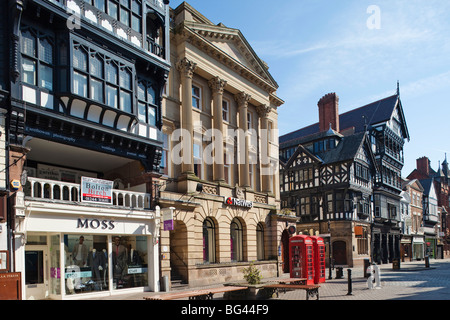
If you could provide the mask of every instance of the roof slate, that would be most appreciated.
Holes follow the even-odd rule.
[[[390,120],[395,107],[397,104],[398,96],[396,93],[395,95],[385,98],[339,115],[339,119],[341,131],[354,127],[356,132],[354,133],[363,132],[365,124],[374,125]],[[283,144],[289,144],[290,141],[295,140],[318,133],[319,131],[319,122],[284,135],[279,138],[280,147]]]

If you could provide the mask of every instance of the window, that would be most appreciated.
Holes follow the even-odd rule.
[[[265,255],[264,253],[265,249],[264,242],[264,228],[262,224],[263,223],[258,223],[256,228],[256,232],[257,250],[257,260],[263,260],[265,259]]]
[[[231,223],[230,228],[230,243],[231,261],[243,261],[243,230],[242,225],[239,219],[235,218],[234,218]]]
[[[73,67],[72,84],[72,92],[77,95],[87,98],[106,105],[112,108],[119,109],[129,113],[133,113],[133,80],[133,70],[132,65],[119,61],[108,56],[101,50],[94,49],[74,41],[73,46],[72,63]]]
[[[249,131],[252,127],[252,113],[248,112],[247,115],[247,128]]]
[[[169,138],[168,134],[163,133],[163,148],[162,153],[161,162],[160,166],[162,170],[164,175],[169,175],[168,161],[169,151]]]
[[[327,213],[333,213],[333,195],[332,193],[328,193],[326,196]]]
[[[153,126],[156,126],[156,112],[157,108],[156,101],[156,93],[152,83],[146,80],[138,80],[138,116],[139,120]]]
[[[201,110],[202,109],[201,104],[201,89],[198,87],[194,85],[192,87],[192,106],[197,109]]]
[[[273,132],[273,123],[272,121],[268,121],[267,136],[268,142],[272,142],[274,141]]]
[[[229,105],[228,101],[224,100],[222,102],[222,117],[224,121],[228,122],[229,120]]]
[[[310,198],[308,197],[301,197],[300,200],[300,211],[301,215],[308,215],[311,213],[310,210]]]
[[[53,51],[54,49],[53,40],[50,36],[46,34],[28,27],[24,27],[21,31],[20,43],[21,51],[21,81],[26,84],[50,91],[53,91]]]
[[[361,225],[361,232],[357,237],[357,246],[358,254],[363,255],[365,255],[369,253],[369,249],[368,234],[367,227],[362,227]]]
[[[212,263],[216,262],[215,237],[215,225],[211,218],[210,219],[209,217],[204,220],[203,225],[203,262],[206,263]]]
[[[249,185],[251,189],[254,189],[254,166],[251,162],[249,165]]]
[[[231,184],[231,180],[230,173],[231,175],[230,162],[232,162],[228,160],[229,155],[228,154],[226,151],[224,154],[224,177],[225,181],[227,184]],[[224,146],[224,150],[227,150],[226,145]]]
[[[336,211],[337,213],[341,213],[344,212],[344,197],[343,192],[337,192],[335,193],[336,201]]]
[[[98,9],[108,14],[109,16],[127,26],[132,28],[136,32],[142,33],[142,2],[138,0],[86,0],[84,1],[94,6]]]
[[[194,143],[193,146],[194,169],[194,172],[197,177],[201,179],[203,178],[202,169],[202,161],[203,163],[202,156],[202,147],[200,143]]]

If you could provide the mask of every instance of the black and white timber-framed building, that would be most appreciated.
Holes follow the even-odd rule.
[[[154,180],[159,177],[163,143],[161,101],[170,68],[169,33],[169,0],[7,0],[0,15],[0,107],[4,110],[5,168],[7,185],[4,192],[8,202],[4,216],[8,238],[0,248],[9,254],[8,272],[22,272],[21,293],[23,299],[69,299],[81,296],[113,294],[123,288],[159,290],[159,210],[154,201]],[[89,201],[83,195],[83,178],[93,179],[90,186],[106,192],[104,203]],[[23,269],[31,262],[43,270],[42,275]],[[75,249],[84,236],[85,252],[77,256]],[[102,262],[90,260],[96,253],[105,252]]]
[[[335,265],[356,265],[364,263],[365,258],[377,263],[387,263],[400,256],[400,218],[401,170],[404,164],[403,149],[404,143],[409,137],[399,93],[339,115],[338,110],[339,99],[335,93],[325,95],[319,102],[319,122],[280,137],[280,191],[282,208],[294,210],[298,218],[297,229],[304,234],[321,235],[328,239],[331,235],[331,256]]]

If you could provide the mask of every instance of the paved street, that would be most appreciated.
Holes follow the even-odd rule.
[[[320,300],[450,300],[450,259],[443,260],[430,260],[430,268],[426,268],[423,261],[415,262],[407,262],[401,263],[401,270],[392,270],[392,264],[388,264],[380,266],[381,274],[381,289],[368,289],[367,280],[363,276],[363,268],[356,268],[352,269],[352,295],[347,295],[348,291],[348,287],[347,270],[343,270],[345,279],[339,279],[327,280],[327,282],[321,285],[320,292]],[[305,299],[305,293],[300,291],[293,291],[280,296],[280,299],[293,300],[298,300]]]
[[[392,264],[380,265],[381,277],[381,289],[368,289],[367,284],[367,280],[363,276],[363,267],[355,268],[352,269],[352,295],[348,295],[348,269],[344,269],[344,278],[328,280],[320,286],[320,300],[450,300],[450,259],[440,260],[431,259],[430,262],[430,268],[426,268],[424,261],[414,262],[401,262],[401,270],[392,270]],[[155,293],[146,292],[114,296],[101,299],[103,300],[143,300],[144,296],[154,295]],[[280,294],[278,298],[272,300],[305,300],[305,291],[300,290]],[[221,299],[221,295],[215,295],[215,299]],[[335,271],[333,271],[333,278],[335,275]]]

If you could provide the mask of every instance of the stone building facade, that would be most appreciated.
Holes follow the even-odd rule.
[[[162,165],[164,172],[160,182],[158,202],[162,209],[173,217],[173,230],[161,230],[161,265],[162,275],[192,285],[199,285],[243,279],[242,269],[252,262],[262,271],[263,277],[278,275],[277,246],[286,224],[277,222],[277,216],[279,193],[277,169],[278,157],[277,110],[284,102],[275,94],[278,86],[268,71],[268,67],[255,53],[240,31],[221,24],[214,24],[185,2],[171,11],[172,28],[171,37],[171,58],[172,66],[163,100],[163,123],[164,145]]]

